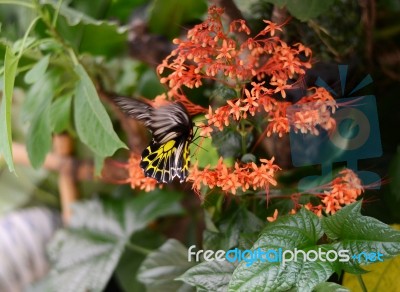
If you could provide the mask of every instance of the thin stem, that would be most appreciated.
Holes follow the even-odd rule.
[[[132,250],[142,254],[144,255],[148,255],[148,254],[152,253],[152,250],[147,249],[143,247],[137,245],[130,242],[128,242],[127,244],[126,242],[126,247]]]
[[[52,23],[52,27],[54,27],[55,29],[58,17],[61,7],[63,0],[59,0],[57,4],[57,5],[54,17]]]
[[[360,285],[363,292],[368,292],[368,291],[364,282],[361,275],[357,275],[357,279],[358,279]]]
[[[34,65],[30,64],[31,65],[22,66],[24,67],[19,67],[17,71],[17,75],[25,71],[27,71],[31,69]],[[1,76],[1,71],[0,74]]]
[[[240,134],[242,138],[241,140],[242,155],[246,154],[247,150],[246,135],[247,134],[246,132],[244,123],[241,121],[239,122],[240,128]]]
[[[0,4],[5,4],[18,5],[32,9],[36,8],[35,7],[33,4],[23,1],[13,0],[0,0]]]
[[[77,57],[74,51],[70,46],[68,49],[69,56],[70,54],[71,59],[75,66],[79,64],[78,58]]]
[[[56,20],[56,16],[58,15],[59,9],[56,10],[56,15],[52,23],[50,20],[42,11],[40,7],[40,5],[36,0],[35,2],[37,6],[36,8],[41,16],[41,17],[45,24],[48,28],[51,35],[64,49],[69,55],[74,65],[78,65],[79,63],[78,59],[72,47],[65,42],[63,38],[59,35],[54,25],[55,25],[54,20]],[[58,3],[60,7],[62,1],[60,0]]]
[[[21,58],[21,57],[23,53],[26,41],[30,32],[36,23],[40,18],[40,16],[38,16],[32,21],[27,30],[25,33],[23,40],[21,44],[21,46],[20,50],[18,54],[18,59]]]

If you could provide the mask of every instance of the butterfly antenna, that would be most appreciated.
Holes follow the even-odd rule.
[[[202,136],[198,136],[192,140],[191,143],[192,143],[200,138],[207,138]]]
[[[193,143],[193,141],[191,142],[199,148],[207,152],[209,151],[207,150],[201,146],[196,143]]]

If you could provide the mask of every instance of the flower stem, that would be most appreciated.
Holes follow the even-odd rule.
[[[363,292],[367,292],[368,291],[363,280],[361,275],[357,275],[357,279],[358,279],[360,285]]]

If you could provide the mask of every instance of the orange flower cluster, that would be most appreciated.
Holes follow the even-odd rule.
[[[290,107],[287,112],[288,122],[296,133],[299,131],[302,133],[311,133],[315,135],[319,134],[318,126],[328,131],[334,130],[336,123],[332,116],[338,106],[332,96],[326,89],[321,87],[322,88],[310,88],[316,92],[309,96],[303,98],[293,106]]]
[[[277,165],[274,164],[274,157],[270,160],[264,159],[260,159],[261,165],[257,166],[254,162],[242,164],[236,162],[233,168],[228,168],[223,162],[222,158],[220,158],[215,169],[211,170],[209,165],[202,170],[199,170],[196,163],[192,168],[187,180],[193,182],[192,188],[197,192],[199,192],[202,185],[212,188],[217,187],[221,188],[223,192],[228,192],[232,194],[236,194],[237,190],[240,189],[244,192],[251,188],[255,190],[258,189],[268,189],[270,184],[275,186],[277,183],[274,177],[276,171],[280,169]]]
[[[211,106],[205,117],[208,121],[207,125],[200,123],[201,135],[209,138],[214,126],[220,130],[229,125],[231,120],[235,120],[246,119],[248,114],[254,116],[256,112],[262,109],[268,113],[268,125],[266,131],[268,138],[273,133],[277,133],[280,137],[289,132],[291,126],[295,132],[319,134],[318,126],[321,128],[329,131],[334,129],[336,125],[335,121],[332,116],[338,106],[329,92],[323,88],[310,88],[314,93],[301,99],[295,104],[288,102],[275,100],[272,96],[271,91],[263,86],[264,82],[260,83],[252,82],[252,86],[251,90],[245,89],[244,91],[246,98],[227,101],[227,105],[216,109],[213,113]]]
[[[227,105],[217,108],[214,112],[210,106],[209,110],[205,117],[208,121],[207,125],[200,123],[199,126],[201,129],[201,135],[207,137],[213,130],[212,126],[222,130],[224,127],[229,125],[231,119],[239,121],[241,118],[246,119],[248,115],[254,116],[256,112],[263,109],[267,112],[271,112],[274,108],[277,112],[283,103],[279,102],[272,98],[273,90],[264,87],[265,81],[260,83],[251,82],[252,89],[244,89],[245,98],[236,99],[227,101]]]
[[[128,170],[129,174],[129,179],[128,177],[127,182],[130,182],[132,189],[139,188],[140,190],[144,190],[147,192],[154,190],[157,184],[157,180],[154,180],[156,179],[150,177],[146,177],[144,173],[142,168],[140,167],[141,157],[139,154],[131,153],[130,157],[126,166]],[[162,186],[161,184],[160,187]]]
[[[225,30],[221,20],[223,9],[214,6],[209,9],[209,16],[205,21],[188,31],[186,40],[175,39],[174,43],[178,45],[157,69],[160,75],[167,69],[173,71],[167,76],[160,79],[162,83],[168,84],[169,88],[168,96],[181,101],[193,112],[192,107],[183,93],[182,87],[193,88],[200,87],[205,79],[214,80],[234,89],[237,93],[227,104],[214,110],[210,107],[206,115],[207,123],[198,123],[202,136],[209,137],[215,128],[221,130],[235,120],[246,119],[248,115],[254,116],[256,112],[263,110],[268,114],[268,120],[267,137],[276,132],[280,137],[289,132],[290,126],[303,132],[308,131],[317,135],[316,125],[320,125],[327,130],[335,126],[333,120],[330,116],[331,111],[327,110],[335,106],[334,100],[325,89],[316,89],[315,93],[302,99],[298,104],[303,104],[307,101],[316,102],[312,105],[297,108],[300,112],[294,115],[289,120],[286,114],[286,109],[291,106],[291,102],[276,100],[276,94],[286,99],[286,90],[293,88],[297,84],[293,80],[304,74],[306,69],[311,67],[311,50],[300,43],[290,46],[278,37],[275,32],[282,29],[283,24],[279,25],[269,21],[264,21],[266,25],[256,36],[250,37],[251,32],[244,20],[236,20],[231,23],[228,30]],[[237,38],[238,33],[249,35],[247,39]],[[254,80],[262,80],[267,78],[269,82],[250,82]],[[325,102],[321,109],[318,108],[321,102]]]
[[[360,195],[364,192],[364,188],[360,180],[353,170],[349,169],[343,169],[334,180],[324,186],[317,187],[318,191],[316,193],[314,190],[306,192],[305,193],[311,192],[321,199],[321,204],[317,205],[313,205],[311,202],[304,205],[298,203],[298,199],[302,195],[298,193],[291,196],[295,204],[295,209],[290,210],[289,214],[295,214],[298,209],[302,207],[313,212],[320,217],[322,216],[323,212],[326,214],[334,214],[343,207],[355,202]],[[278,211],[276,208],[272,217],[267,217],[267,221],[272,222],[276,220],[278,216]]]
[[[319,216],[321,216],[323,210],[327,214],[333,214],[335,213],[344,206],[352,203],[356,201],[357,199],[364,191],[361,181],[355,173],[350,169],[343,169],[334,180],[327,185],[322,186],[323,192],[316,195],[321,199],[321,205],[314,206],[310,203],[306,204],[305,207],[310,210],[314,212]]]
[[[305,74],[305,68],[311,68],[310,60],[302,61],[300,55],[311,58],[311,50],[298,43],[292,47],[274,35],[276,30],[282,30],[281,26],[265,20],[266,27],[254,37],[250,37],[243,41],[238,41],[236,33],[243,33],[250,35],[250,31],[244,20],[236,20],[231,23],[228,31],[225,31],[221,19],[224,9],[213,6],[208,10],[209,16],[205,21],[187,32],[187,40],[174,39],[174,43],[179,46],[158,66],[158,73],[162,74],[166,68],[174,71],[166,77],[160,79],[162,83],[167,83],[170,89],[169,93],[172,96],[179,92],[184,85],[189,88],[200,87],[203,83],[202,79],[209,79],[218,80],[233,87],[247,83],[255,77],[260,80],[271,75],[270,85],[275,86],[275,92],[283,91],[291,86],[286,83],[297,74]]]

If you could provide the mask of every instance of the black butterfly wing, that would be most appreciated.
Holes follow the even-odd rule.
[[[155,109],[151,117],[151,122],[149,128],[153,134],[153,138],[156,142],[161,144],[165,143],[170,140],[175,139],[181,136],[188,138],[190,137],[192,130],[192,122],[184,106],[180,103],[172,103]]]
[[[179,103],[171,103],[167,105],[156,108],[141,100],[123,97],[119,97],[114,99],[116,103],[127,115],[140,121],[152,132],[153,138],[149,146],[143,151],[142,156],[141,166],[144,170],[146,176],[155,178],[157,181],[166,183],[171,181],[177,176],[181,182],[188,176],[189,160],[189,144],[193,137],[192,128],[192,122],[184,106]]]
[[[189,154],[189,141],[182,136],[176,139],[172,139],[165,143],[159,144],[154,141],[143,151],[142,156],[141,167],[144,169],[146,176],[154,178],[159,182],[170,183],[175,177],[179,178],[180,182],[184,181],[188,174],[189,162],[190,157]]]
[[[153,113],[154,108],[149,104],[139,99],[134,98],[120,97],[114,97],[113,99],[116,105],[127,115],[135,119],[140,121],[147,127],[149,127],[151,123],[151,117]]]

